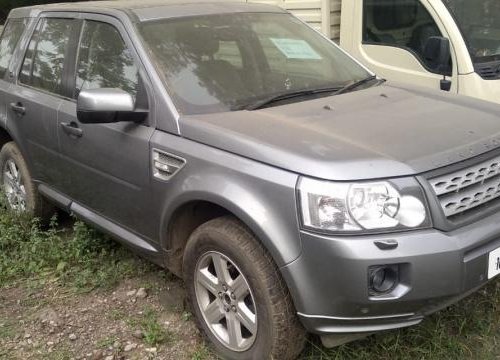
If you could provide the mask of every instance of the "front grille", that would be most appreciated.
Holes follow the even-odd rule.
[[[500,156],[494,158],[474,166],[458,171],[430,179],[429,181],[438,199],[446,217],[451,217],[465,212],[500,197]]]

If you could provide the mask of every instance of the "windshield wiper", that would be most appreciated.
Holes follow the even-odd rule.
[[[242,106],[241,109],[248,110],[250,111],[260,109],[275,102],[289,99],[297,97],[308,96],[317,94],[322,93],[339,91],[342,88],[336,87],[332,87],[330,88],[315,89],[313,90],[310,89],[304,90],[287,92],[275,95],[255,102],[249,105]]]
[[[352,90],[359,86],[376,79],[376,75],[372,75],[367,78],[354,82],[342,87],[330,87],[315,89],[303,89],[305,90],[287,92],[279,94],[263,99],[257,101],[248,105],[245,105],[237,108],[238,110],[242,109],[251,111],[260,109],[265,107],[273,103],[293,98],[314,95],[324,93],[334,93],[331,95],[336,95],[344,93]]]
[[[360,86],[376,79],[377,79],[377,75],[372,75],[366,78],[352,83],[347,85],[333,93],[332,95],[339,95],[350,91]],[[382,82],[386,80],[381,80]]]

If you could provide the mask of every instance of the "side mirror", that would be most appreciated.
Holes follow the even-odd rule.
[[[120,89],[104,88],[81,91],[78,97],[77,104],[77,117],[80,122],[86,124],[113,123],[123,121],[140,121],[144,120],[145,112],[135,112],[135,106],[133,97],[128,93]]]
[[[451,53],[450,43],[449,39],[442,37],[430,37],[427,41],[424,50],[424,57],[428,66],[429,66],[435,71],[444,76],[451,76],[452,73],[450,65]]]

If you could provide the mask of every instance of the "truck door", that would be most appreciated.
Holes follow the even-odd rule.
[[[424,50],[430,37],[448,37],[445,29],[429,4],[421,0],[362,0],[356,1],[355,18],[361,20],[363,25],[358,27],[360,33],[352,38],[356,44],[352,44],[354,51],[352,52],[355,57],[380,76],[387,79],[437,89],[441,88],[440,83],[443,78],[442,71],[433,68],[432,63],[426,58]],[[452,80],[451,92],[457,93],[458,89],[457,70],[452,48],[452,58],[447,79]]]

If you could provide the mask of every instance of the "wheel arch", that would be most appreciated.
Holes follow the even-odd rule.
[[[265,202],[261,199],[256,199],[254,194],[241,191],[238,199],[229,198],[216,193],[186,193],[171,206],[167,209],[162,226],[162,234],[161,239],[162,247],[167,250],[167,267],[178,276],[182,273],[182,260],[185,247],[190,236],[196,228],[206,222],[219,217],[230,215],[247,227],[270,254],[278,266],[282,266],[294,260],[300,255],[301,249],[300,239],[297,229],[290,228],[290,223],[275,214],[270,214],[264,210]],[[253,203],[249,205],[244,199],[249,199]],[[272,221],[264,215],[272,217]]]
[[[13,137],[11,135],[4,127],[0,127],[0,149],[7,143],[13,141]]]

